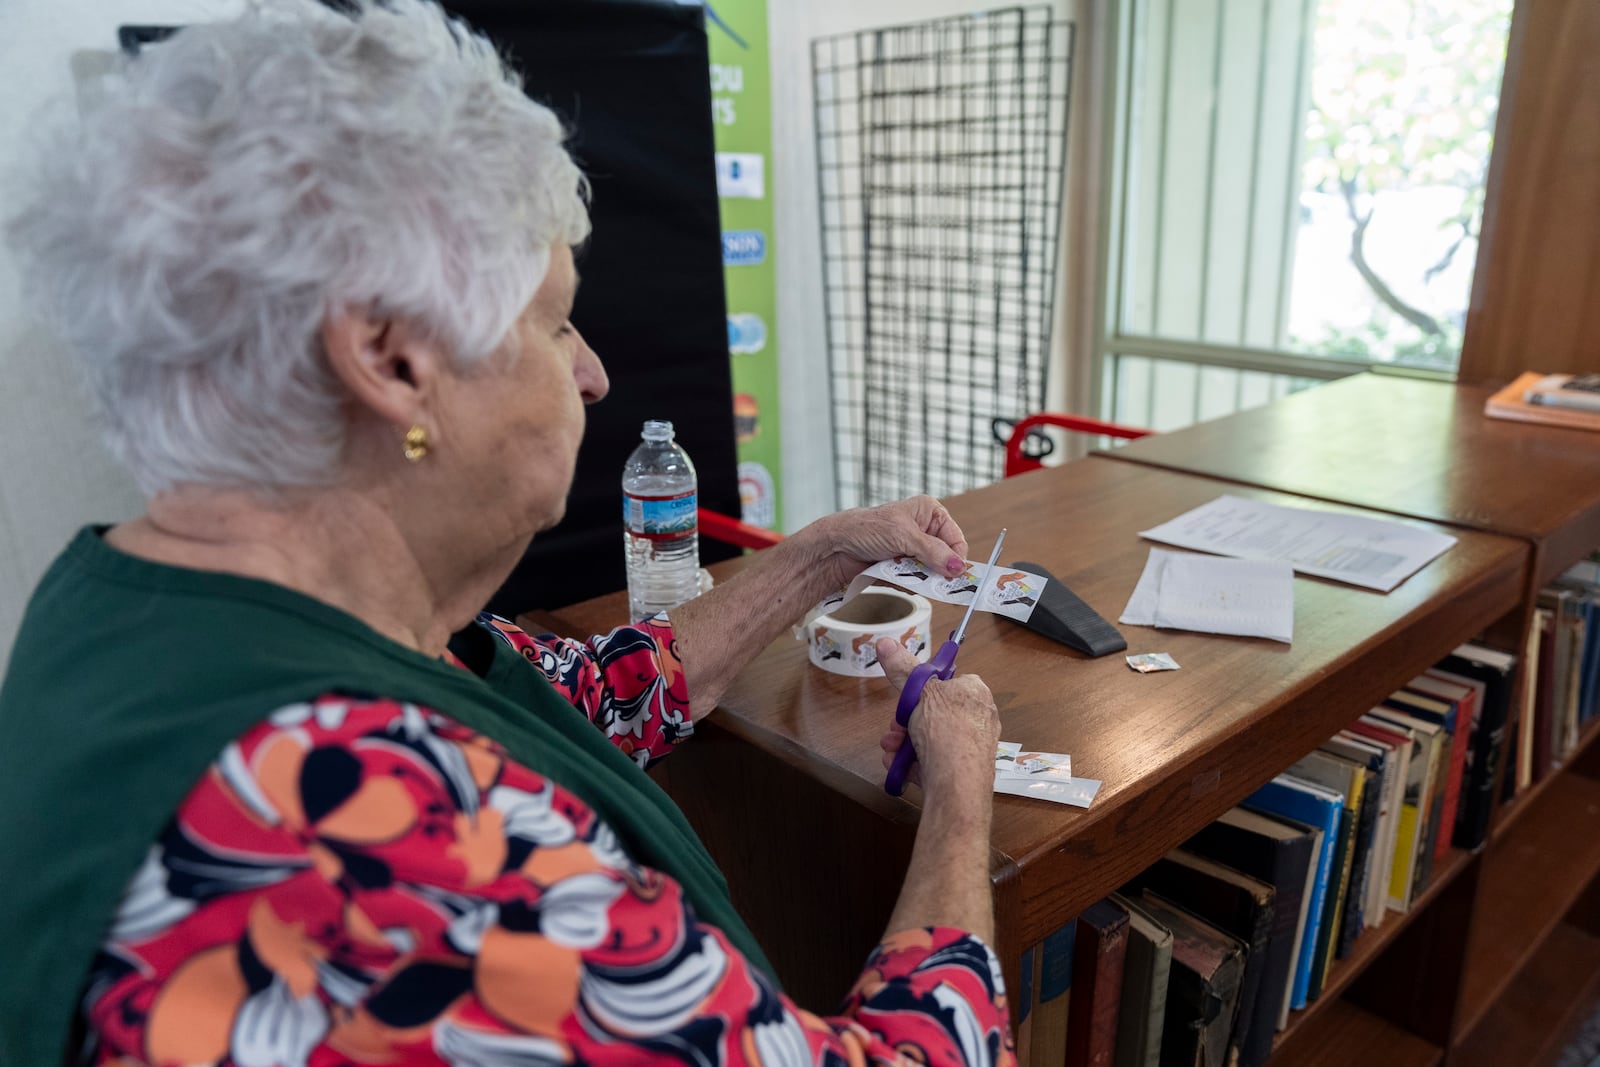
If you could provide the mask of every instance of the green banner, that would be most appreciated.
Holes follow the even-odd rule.
[[[729,340],[739,464],[738,472],[744,522],[767,528],[780,527],[781,440],[779,430],[779,379],[776,334],[776,278],[771,151],[771,103],[766,0],[716,0],[705,7],[711,66],[712,106],[721,215]]]

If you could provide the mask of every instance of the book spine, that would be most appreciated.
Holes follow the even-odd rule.
[[[1033,1021],[1036,1007],[1035,994],[1038,987],[1037,976],[1041,946],[1034,946],[1023,952],[1019,968],[1019,985],[1017,998],[1018,1010],[1018,1019],[1014,1034],[1015,1057],[1018,1064],[1029,1064],[1034,1062],[1032,1054],[1032,1041]]]
[[[1428,749],[1428,770],[1429,794],[1423,798],[1424,811],[1413,882],[1413,897],[1425,890],[1431,877],[1434,855],[1440,830],[1449,755],[1449,735],[1441,731],[1432,737]]]
[[[1270,1053],[1270,1035],[1276,1020],[1276,1001],[1272,1004],[1273,1012],[1268,1017],[1264,984],[1269,967],[1268,955],[1276,928],[1278,900],[1275,890],[1267,905],[1257,910],[1246,957],[1234,1030],[1230,1037],[1231,1062],[1236,1062],[1241,1067],[1257,1067],[1265,1057],[1256,1058],[1251,1055],[1251,1036],[1260,1033],[1264,1020],[1268,1037],[1267,1049]]]
[[[1468,739],[1466,782],[1462,785],[1461,814],[1456,821],[1456,847],[1469,849],[1479,848],[1490,834],[1490,817],[1494,807],[1494,783],[1502,766],[1506,766],[1513,673],[1497,665],[1483,664],[1454,654],[1446,657],[1439,665],[1449,672],[1483,681],[1483,691]]]
[[[1407,783],[1398,818],[1389,889],[1390,906],[1403,912],[1409,909],[1413,895],[1413,874],[1415,867],[1418,831],[1420,827],[1422,798],[1414,788],[1415,776]],[[1422,753],[1413,750],[1411,757],[1413,763],[1423,758]]]
[[[1381,801],[1376,773],[1366,781],[1359,809],[1349,892],[1340,930],[1336,958],[1345,958],[1364,928],[1365,892],[1372,864],[1373,844],[1379,808]]]
[[[1441,818],[1436,838],[1434,860],[1442,863],[1453,842],[1465,769],[1468,746],[1468,722],[1463,719],[1462,708],[1458,706],[1447,721],[1449,732],[1449,760]]]
[[[1128,920],[1126,913],[1120,911],[1120,921],[1101,915],[1092,920],[1089,913],[1079,920],[1074,957],[1074,988],[1069,1008],[1065,1062],[1068,1067],[1111,1067],[1113,1062],[1127,943]]]
[[[1600,591],[1586,590],[1582,597],[1584,608],[1584,639],[1582,643],[1579,709],[1579,723],[1586,722],[1595,712],[1596,683],[1600,676],[1600,599],[1596,599]]]
[[[1501,699],[1489,699],[1471,736],[1471,762],[1456,843],[1459,847],[1470,850],[1486,842],[1493,806],[1493,792],[1497,774],[1505,756],[1508,706],[1505,697],[1509,696],[1509,682],[1498,693]]]
[[[1553,743],[1557,760],[1565,761],[1577,746],[1583,650],[1586,628],[1586,609],[1581,597],[1576,591],[1568,591],[1562,600],[1563,631],[1565,636],[1566,661],[1562,684],[1560,721]]]
[[[1552,726],[1556,705],[1556,689],[1555,664],[1557,643],[1553,610],[1547,607],[1538,609],[1540,626],[1542,631],[1536,669],[1536,689],[1534,697],[1534,721],[1532,736],[1530,783],[1541,781],[1550,768],[1553,758],[1551,744]]]
[[[1296,844],[1280,843],[1274,847],[1272,875],[1275,891],[1272,927],[1250,1030],[1241,1048],[1241,1067],[1260,1067],[1271,1055],[1273,1038],[1289,998],[1294,965],[1294,938],[1302,898],[1308,887],[1304,885],[1310,840],[1307,835]]]
[[[1307,1006],[1315,949],[1320,937],[1325,898],[1328,892],[1336,842],[1326,840],[1320,854],[1307,913],[1307,925],[1296,967],[1291,1007],[1296,1010]]]
[[[1048,936],[1036,947],[1035,1006],[1032,1015],[1032,1051],[1037,1063],[1061,1064],[1065,1060],[1073,976],[1077,922],[1072,920]]]
[[[1332,868],[1332,881],[1325,899],[1323,921],[1320,928],[1310,985],[1308,989],[1308,1001],[1313,1001],[1320,997],[1328,969],[1333,961],[1338,941],[1338,929],[1349,891],[1356,820],[1355,810],[1342,807],[1339,819],[1337,843]]]
[[[1533,759],[1536,716],[1535,707],[1540,686],[1540,663],[1545,634],[1549,627],[1549,611],[1536,608],[1528,633],[1522,673],[1522,699],[1518,702],[1516,730],[1512,747],[1516,759],[1507,768],[1508,773],[1514,769],[1515,773],[1502,800],[1509,800],[1530,785],[1533,779]]]

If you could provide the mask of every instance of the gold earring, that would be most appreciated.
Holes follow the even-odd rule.
[[[413,425],[406,433],[404,439],[404,455],[407,460],[414,463],[421,461],[428,453],[430,448],[429,435],[425,428],[419,425]]]

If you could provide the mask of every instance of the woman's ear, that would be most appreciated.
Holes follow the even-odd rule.
[[[403,428],[424,422],[424,412],[431,406],[446,361],[440,348],[399,319],[380,318],[347,309],[329,315],[321,328],[321,338],[330,370],[357,403],[381,419]]]

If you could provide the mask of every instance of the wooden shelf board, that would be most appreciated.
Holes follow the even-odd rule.
[[[1435,867],[1429,884],[1407,913],[1389,912],[1380,927],[1366,927],[1345,958],[1334,961],[1325,979],[1323,990],[1316,1001],[1309,1003],[1306,1008],[1290,1013],[1287,1027],[1275,1037],[1274,1048],[1284,1047],[1303,1028],[1319,1024],[1314,1022],[1324,1011],[1345,1003],[1338,996],[1400,933],[1414,919],[1425,912],[1435,897],[1463,871],[1472,859],[1472,854],[1461,849],[1451,849],[1443,862]]]
[[[1600,869],[1600,782],[1571,773],[1558,773],[1528,805],[1512,827],[1486,849],[1476,897],[1478,902],[1463,972],[1456,1034],[1472,1030],[1514,980]]]
[[[1576,748],[1563,762],[1562,766],[1551,770],[1539,781],[1531,785],[1502,806],[1491,829],[1490,841],[1494,841],[1507,832],[1523,812],[1529,809],[1543,792],[1583,755],[1595,738],[1600,735],[1600,716],[1596,716],[1583,726]],[[1507,767],[1507,773],[1512,773],[1512,768]]]
[[[1558,923],[1504,994],[1454,1048],[1450,1063],[1476,1067],[1497,1067],[1502,1064],[1535,1065],[1552,1063],[1600,996],[1600,939],[1570,924]]]
[[[1382,1064],[1386,1067],[1435,1067],[1442,1059],[1442,1049],[1342,998],[1324,998],[1327,1007],[1293,1032],[1293,1039],[1275,1048],[1269,1062],[1270,1067],[1346,1067],[1350,1064]]]

